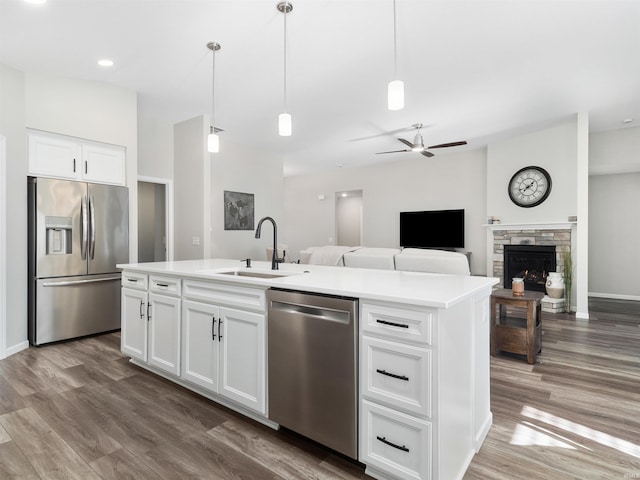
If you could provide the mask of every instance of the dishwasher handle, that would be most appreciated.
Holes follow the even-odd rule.
[[[349,324],[351,320],[351,312],[346,310],[339,310],[300,304],[291,302],[285,302],[272,300],[271,305],[271,310],[286,313],[300,315],[308,318],[312,318],[320,320],[337,322],[338,323]]]

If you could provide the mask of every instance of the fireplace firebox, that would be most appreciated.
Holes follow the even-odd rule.
[[[526,290],[540,291],[545,292],[545,285],[548,273],[556,270],[556,247],[552,245],[504,245],[504,288],[511,288],[512,284],[512,278],[517,277],[523,278]]]

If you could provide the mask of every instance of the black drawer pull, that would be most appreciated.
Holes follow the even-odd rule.
[[[162,283],[160,283],[155,284],[159,287],[162,287],[166,288],[170,285]]]
[[[408,453],[410,451],[407,447],[403,445],[401,446],[393,443],[385,439],[387,438],[378,436],[376,438],[383,443],[400,450]]]
[[[379,369],[376,369],[376,372],[383,375],[402,380],[407,381],[409,381],[409,377],[403,375],[399,375],[387,372],[387,371]]]
[[[212,335],[212,340],[215,341],[216,337],[215,330],[215,326],[216,320],[214,315],[212,318],[212,327],[211,331]]]
[[[396,327],[404,328],[408,328],[410,327],[406,324],[404,324],[396,323],[384,320],[377,319],[376,322],[379,323]]]
[[[131,278],[127,278],[127,281],[137,283],[138,280],[136,279]]]

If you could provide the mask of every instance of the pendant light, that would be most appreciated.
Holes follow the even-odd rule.
[[[282,2],[277,5],[278,12],[283,13],[284,17],[284,81],[283,79],[284,112],[279,115],[279,136],[291,136],[292,132],[292,116],[288,113],[287,102],[287,20],[287,14],[291,12],[293,8],[292,4],[288,2]]]
[[[397,46],[396,23],[396,0],[393,0],[393,37],[394,59],[394,79],[388,85],[388,110],[400,110],[404,108],[404,82],[397,79]]]
[[[217,132],[222,130],[218,129],[214,126],[214,114],[215,76],[215,52],[221,49],[220,43],[210,42],[206,45],[212,52],[213,61],[212,62],[212,103],[210,132],[207,138],[207,148],[208,152],[215,153],[219,153],[219,138]]]

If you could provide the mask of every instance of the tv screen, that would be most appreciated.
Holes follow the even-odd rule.
[[[410,212],[400,212],[400,246],[407,247],[445,249],[464,248],[464,209],[451,210],[420,211]]]

